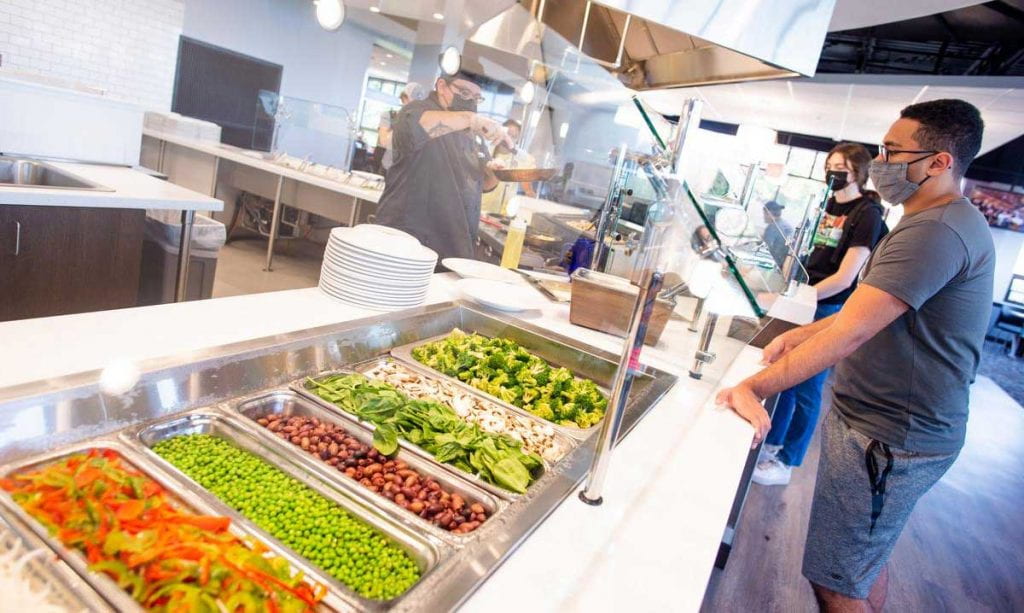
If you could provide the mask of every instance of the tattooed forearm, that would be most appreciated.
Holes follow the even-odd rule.
[[[457,131],[454,127],[448,125],[442,122],[443,123],[438,123],[429,128],[427,132],[430,137],[433,138],[441,136]]]
[[[419,121],[420,124],[430,138],[436,138],[454,132],[464,130],[469,128],[469,121],[471,114],[462,112],[434,111],[427,111],[422,114]]]

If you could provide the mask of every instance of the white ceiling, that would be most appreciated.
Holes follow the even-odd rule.
[[[982,3],[978,0],[837,0],[828,30],[832,32],[896,22],[953,10]]]
[[[986,87],[964,86],[968,79],[935,77],[924,79],[882,75],[827,75],[812,79],[779,80],[646,92],[640,95],[658,111],[665,114],[678,114],[683,100],[694,96],[704,101],[701,118],[737,124],[754,124],[780,130],[836,139],[878,143],[902,108],[915,102],[944,98],[959,98],[969,101],[980,109],[986,126],[982,147],[984,153],[1024,134],[1024,78],[992,78],[974,81],[985,83]]]

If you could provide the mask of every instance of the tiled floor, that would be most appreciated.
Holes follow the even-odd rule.
[[[220,251],[214,283],[213,298],[312,287],[318,284],[323,246],[307,241],[282,241],[275,249],[272,272],[264,271],[266,252],[266,241],[257,239],[239,239],[229,243]]]

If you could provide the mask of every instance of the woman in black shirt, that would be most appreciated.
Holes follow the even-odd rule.
[[[814,320],[822,319],[838,312],[856,286],[856,279],[873,249],[884,233],[883,211],[878,193],[865,189],[871,157],[867,150],[859,144],[843,143],[833,148],[825,160],[826,179],[833,192],[819,221],[813,239],[813,249],[806,263],[809,280],[817,292],[818,305]],[[780,394],[772,423],[772,428],[765,442],[764,457],[754,471],[753,481],[765,485],[783,485],[789,482],[792,468],[801,464],[810,442],[820,410],[822,389],[829,371],[825,371]]]

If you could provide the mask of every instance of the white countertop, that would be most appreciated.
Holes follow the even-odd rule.
[[[153,177],[143,172],[122,166],[97,165],[46,161],[49,165],[106,188],[112,191],[99,191],[6,186],[0,185],[0,205],[17,205],[141,209],[172,209],[206,211],[223,211],[222,201]]]
[[[528,611],[699,610],[749,450],[753,429],[734,413],[713,404],[714,380],[695,381],[686,375],[697,337],[685,331],[686,321],[671,320],[658,346],[644,349],[642,362],[676,373],[680,380],[616,449],[604,492],[603,506],[587,507],[574,496],[568,497],[467,602],[466,611],[501,611],[513,608]],[[365,317],[375,313],[338,303],[315,288],[14,322],[0,323],[4,349],[0,354],[0,387],[104,367],[117,360],[133,361],[188,352],[234,342]],[[618,351],[622,340],[569,324],[568,305],[543,302],[541,308],[522,314],[522,319],[604,349]],[[723,379],[729,384],[757,370],[760,352],[728,337],[721,328],[714,343],[723,365],[733,359]],[[436,275],[427,302],[439,302],[454,298],[453,275]],[[61,348],[42,352],[41,347]]]
[[[144,128],[143,135],[204,153],[273,174],[342,194],[375,203],[379,201],[382,191],[364,188],[289,168],[252,155],[263,153],[252,151],[248,155],[245,149],[223,144],[195,139]]]

